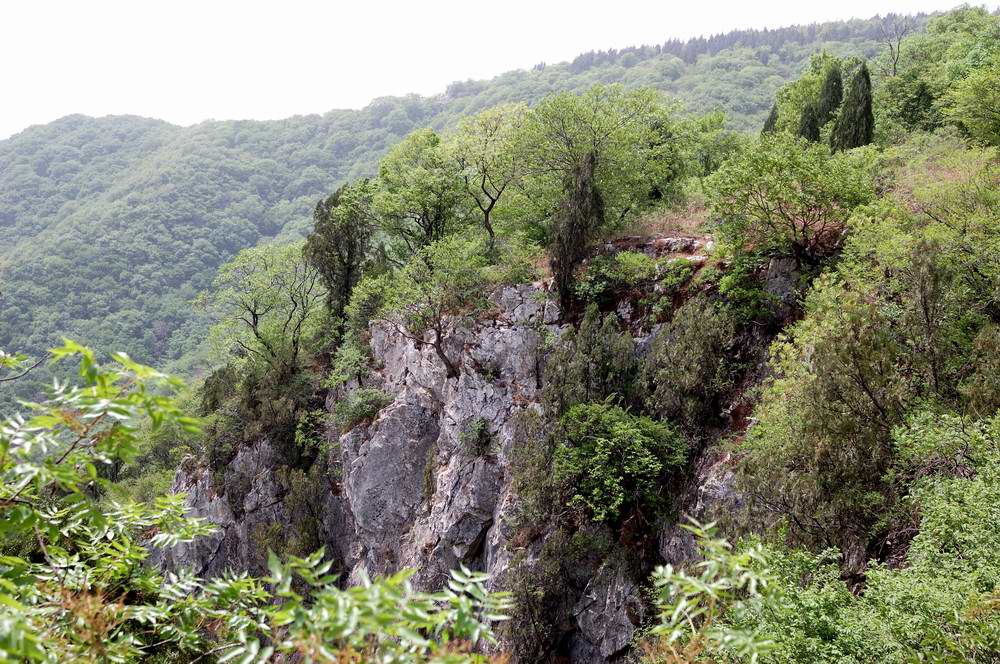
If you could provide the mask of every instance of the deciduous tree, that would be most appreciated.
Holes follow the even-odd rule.
[[[420,249],[443,237],[454,228],[457,221],[457,205],[463,194],[464,188],[457,164],[449,156],[440,136],[431,129],[422,129],[411,133],[391,150],[380,162],[377,193],[374,198],[374,207],[380,218],[381,227],[393,245],[393,258],[401,264]]]
[[[316,331],[326,294],[319,271],[304,258],[301,243],[270,245],[246,249],[221,268],[214,282],[211,294],[202,297],[202,301],[217,321],[212,333],[225,352],[235,349],[278,370],[284,371],[296,369],[304,338]]]
[[[453,140],[452,147],[454,156],[458,163],[467,194],[481,213],[483,226],[488,236],[488,251],[492,252],[495,246],[496,234],[492,219],[493,212],[500,200],[522,177],[525,169],[524,156],[517,143],[527,115],[527,106],[520,105],[502,105],[482,112],[462,122]]]
[[[871,200],[874,195],[869,154],[831,156],[824,146],[809,143],[782,133],[760,138],[758,143],[727,162],[710,180],[708,186],[710,202],[713,212],[721,221],[720,236],[736,253],[793,257],[801,264],[814,264],[838,249],[841,244],[847,220],[853,208]]]

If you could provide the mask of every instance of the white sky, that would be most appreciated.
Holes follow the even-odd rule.
[[[567,60],[586,50],[652,43],[748,27],[772,27],[895,12],[904,13],[949,9],[956,0],[866,0],[757,2],[709,0],[530,0],[301,1],[211,0],[0,0],[0,140],[25,128],[72,113],[99,115],[128,113],[159,118],[185,125],[208,119],[273,119],[346,107],[359,108],[376,96],[441,92],[452,80],[487,78],[508,70]]]

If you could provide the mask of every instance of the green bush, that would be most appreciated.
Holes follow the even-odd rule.
[[[906,463],[917,462],[925,474],[911,486],[916,533],[901,565],[869,564],[863,593],[853,594],[843,581],[836,548],[816,553],[747,541],[733,546],[713,535],[710,528],[694,528],[705,559],[690,570],[659,568],[654,577],[659,596],[660,624],[653,630],[660,640],[646,649],[651,653],[697,653],[709,661],[760,661],[802,664],[845,662],[994,662],[1000,643],[1000,416],[977,422],[924,412],[896,431],[893,439]],[[951,474],[958,465],[965,476]]]
[[[687,302],[676,312],[672,320],[660,331],[649,352],[642,360],[640,372],[646,409],[659,417],[675,419],[691,430],[703,427],[718,415],[720,397],[731,387],[733,368],[727,354],[734,341],[735,327],[730,315],[702,296]]]
[[[668,425],[644,416],[636,416],[609,402],[574,405],[560,420],[563,438],[555,450],[553,467],[555,478],[569,487],[569,506],[581,509],[596,521],[616,522],[622,517],[637,510],[651,516],[661,512],[665,502],[663,482],[667,474],[683,465],[686,455],[686,446],[681,436]]]
[[[590,305],[578,329],[570,329],[565,332],[546,361],[543,376],[542,402],[548,412],[557,417],[574,404],[602,400],[614,394],[625,396],[631,394],[636,368],[634,343],[629,332],[622,330],[615,315],[602,316],[595,305]]]
[[[653,281],[658,273],[658,262],[642,252],[623,250],[609,256],[605,255],[594,257],[587,266],[585,272],[575,285],[575,290],[578,297],[585,302],[599,302],[614,296],[616,292],[630,288],[640,287]]]
[[[392,397],[383,391],[375,388],[358,388],[347,395],[334,406],[334,418],[336,423],[342,431],[346,431],[363,422],[373,420],[380,410],[392,402]]]
[[[489,420],[482,417],[477,417],[468,423],[466,427],[459,436],[459,442],[463,451],[470,456],[475,457],[485,456],[490,453],[492,444],[492,437],[489,430]]]
[[[856,150],[831,156],[827,146],[808,142],[782,133],[763,135],[757,142],[729,160],[708,179],[709,203],[713,216],[721,220],[719,239],[736,255],[745,253],[757,256],[789,256],[805,266],[815,265],[836,253],[843,243],[845,229],[852,210],[874,199],[874,153],[868,150]]]

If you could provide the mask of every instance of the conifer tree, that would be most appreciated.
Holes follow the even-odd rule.
[[[862,63],[858,70],[852,77],[845,95],[842,107],[831,134],[831,146],[833,151],[846,150],[869,144],[873,141],[874,119],[872,105],[872,91],[870,75],[866,64]]]
[[[828,68],[822,85],[818,108],[818,123],[821,128],[833,118],[843,99],[843,80],[841,67],[839,61],[834,61]]]
[[[775,102],[765,122],[761,133],[766,134],[773,133],[776,129],[778,118],[778,109],[777,102]]]
[[[797,131],[797,135],[813,142],[819,141],[820,135],[820,128],[819,113],[816,103],[809,102],[804,105],[801,113],[799,126]]]

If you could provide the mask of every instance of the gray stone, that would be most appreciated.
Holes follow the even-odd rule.
[[[580,633],[601,657],[596,659],[592,655],[580,661],[608,661],[624,651],[630,644],[635,631],[642,621],[645,612],[639,588],[619,565],[604,565],[588,585],[573,611]]]

